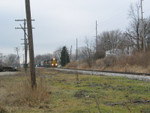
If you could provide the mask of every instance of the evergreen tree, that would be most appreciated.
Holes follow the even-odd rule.
[[[68,63],[70,62],[70,60],[67,48],[66,47],[65,45],[62,49],[61,54],[61,59],[60,57],[61,61],[61,65],[64,66]]]

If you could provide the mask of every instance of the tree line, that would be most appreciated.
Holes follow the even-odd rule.
[[[126,30],[124,31],[122,31],[118,29],[117,30],[105,31],[97,35],[97,46],[95,40],[91,40],[87,38],[85,38],[85,46],[81,47],[78,48],[78,59],[76,57],[76,53],[72,54],[69,54],[68,50],[69,50],[66,46],[58,48],[58,49],[53,52],[53,54],[37,55],[35,58],[35,64],[39,64],[41,61],[55,57],[59,62],[62,66],[64,66],[68,63],[73,60],[80,60],[81,59],[86,61],[90,67],[92,66],[91,64],[92,60],[100,59],[103,58],[108,55],[114,55],[118,56],[125,55],[131,55],[133,51],[135,51],[139,52],[143,50],[143,46],[144,48],[145,47],[147,52],[148,51],[150,50],[150,17],[145,18],[144,21],[144,27],[141,19],[140,16],[139,6],[137,4],[135,5],[131,5],[129,9],[129,15],[130,23]],[[2,64],[14,66],[12,65],[17,65],[17,57],[15,54],[11,54],[7,56],[4,59]],[[144,30],[144,46],[143,45],[142,39],[143,37],[143,28]],[[96,49],[97,47],[97,51]]]
[[[150,17],[148,17],[143,20],[145,22],[142,22],[142,20],[140,17],[139,6],[136,4],[130,6],[129,13],[130,24],[129,25],[125,31],[122,31],[118,29],[117,30],[105,31],[97,35],[97,45],[95,40],[90,40],[86,38],[85,41],[85,45],[84,47],[80,47],[79,56],[80,59],[84,59],[90,67],[92,67],[91,62],[98,59],[103,58],[109,55],[113,55],[117,57],[123,56],[123,55],[127,56],[128,55],[132,55],[134,51],[139,52],[140,52],[144,50],[143,47],[145,48],[145,52],[150,50]],[[144,34],[144,44],[143,41],[143,32]]]

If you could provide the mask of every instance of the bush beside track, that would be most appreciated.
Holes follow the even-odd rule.
[[[0,72],[7,71],[16,71],[18,70],[12,67],[0,67]]]

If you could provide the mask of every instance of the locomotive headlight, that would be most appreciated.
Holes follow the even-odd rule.
[[[58,65],[57,63],[56,66]]]
[[[54,65],[53,63],[52,66]]]

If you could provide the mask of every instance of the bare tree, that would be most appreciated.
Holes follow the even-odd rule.
[[[6,66],[17,67],[18,65],[18,56],[14,54],[10,54],[6,56],[5,57],[3,61],[3,65]]]
[[[139,51],[146,47],[150,36],[150,18],[145,18],[143,21],[140,17],[140,11],[139,11],[140,9],[139,4],[134,4],[136,5],[131,5],[130,7],[129,14],[130,20],[131,18],[130,25],[127,30],[125,34],[126,34],[126,37],[128,37],[133,45],[133,47],[134,47]],[[143,35],[144,37],[144,43],[143,40]],[[144,22],[144,26],[143,28],[143,24]],[[143,34],[144,32],[144,36]]]
[[[145,29],[144,27],[145,31],[145,41],[146,47],[149,46],[150,46],[150,18],[146,18],[148,19],[145,19]]]
[[[122,55],[129,54],[130,52],[129,53],[129,48],[131,45],[130,41],[127,37],[126,39],[126,35],[119,30],[113,30],[111,31],[107,31],[102,33],[97,37],[99,37],[98,40],[98,51],[100,51],[100,55],[102,59],[105,55],[105,52],[103,51],[109,51],[111,55],[112,54],[117,54],[115,53]]]
[[[82,50],[82,52],[83,56],[87,63],[89,67],[92,67],[92,63],[94,56],[95,50],[94,52],[92,41],[91,44],[87,38],[86,37],[85,42],[86,46],[81,48]]]
[[[53,57],[55,57],[59,63],[60,61],[61,54],[62,48],[61,46],[60,48],[59,48],[53,52]]]
[[[111,30],[113,31],[108,31],[104,32],[99,35],[99,48],[100,48],[106,51],[108,50],[112,50],[117,48],[119,44],[120,41],[122,40],[123,36],[121,32],[122,31],[116,30]]]
[[[137,4],[134,6],[131,4],[129,12],[129,16],[131,20],[130,25],[126,32],[126,36],[131,39],[133,46],[135,46],[135,47],[139,52],[141,50],[142,46],[142,39],[141,35],[142,33],[142,29],[140,25],[141,25],[140,14],[139,9],[139,5]]]

